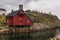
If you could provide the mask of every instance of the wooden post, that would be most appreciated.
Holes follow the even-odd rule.
[[[30,33],[30,26],[28,26],[28,30]]]
[[[12,33],[12,28],[13,27],[9,26],[9,32]]]

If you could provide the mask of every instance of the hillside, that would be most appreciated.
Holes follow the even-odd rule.
[[[52,15],[49,11],[49,13],[45,13],[34,11],[26,10],[25,12],[27,15],[28,16],[32,19],[34,23],[45,23],[47,25],[54,24],[58,22],[59,20],[57,16],[56,15]]]
[[[1,14],[3,15],[0,15],[0,27],[4,27],[5,26],[6,18],[5,14]]]
[[[28,16],[32,19],[34,23],[45,23],[43,24],[49,25],[57,23],[59,20],[57,16],[53,15],[50,13],[46,14],[48,13],[44,13],[35,11],[26,10],[25,12],[27,16]],[[3,26],[5,26],[6,18],[5,14],[1,14],[3,15],[0,15],[0,24],[1,28]]]

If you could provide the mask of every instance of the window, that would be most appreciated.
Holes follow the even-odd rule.
[[[8,19],[7,22],[8,23],[9,23]]]
[[[18,15],[21,17],[23,17],[23,14]]]

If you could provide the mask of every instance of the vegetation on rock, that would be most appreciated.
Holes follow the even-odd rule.
[[[0,27],[4,27],[6,22],[6,18],[5,14],[1,14],[3,15],[0,15]]]
[[[25,11],[25,12],[27,16],[28,16],[32,19],[34,23],[44,23],[45,25],[54,26],[57,22],[58,24],[59,20],[57,16],[56,15],[52,15],[52,13],[51,12],[47,13],[40,12],[28,10]]]
[[[26,10],[25,12],[27,16],[31,18],[32,19],[34,23],[43,23],[47,25],[54,24],[58,22],[59,20],[57,16],[53,15],[49,12],[49,13],[38,12],[36,11]],[[3,14],[1,15],[0,16],[0,24],[1,28],[3,26],[5,26],[6,20],[6,16],[7,15]]]

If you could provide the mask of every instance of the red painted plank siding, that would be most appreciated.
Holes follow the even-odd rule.
[[[28,15],[27,17],[23,11],[20,11],[20,13],[17,13],[15,16],[11,17],[7,17],[6,20],[7,25],[16,26],[16,25],[18,26],[21,25],[19,26],[24,25],[29,25],[29,26],[33,25],[33,23],[31,19],[29,17],[28,19]]]
[[[30,20],[29,19],[26,15],[23,15],[23,17],[21,17],[17,14],[18,15],[14,16],[13,21],[13,25],[32,25],[34,23]]]
[[[9,17],[11,18],[6,18],[6,21],[8,25],[13,25],[13,18]]]

